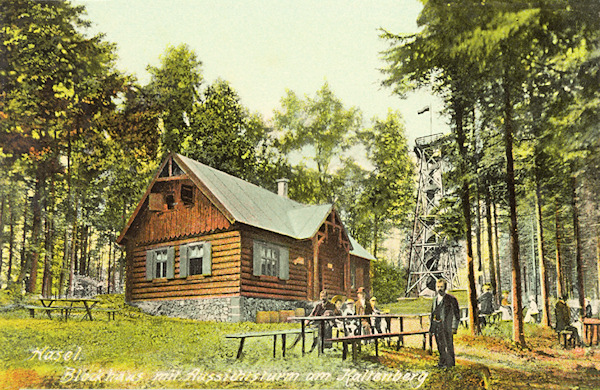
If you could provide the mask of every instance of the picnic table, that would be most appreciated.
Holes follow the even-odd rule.
[[[479,321],[480,325],[482,322],[482,320],[485,320],[486,324],[491,324],[500,322],[502,319],[502,311],[498,309],[491,313],[487,314],[478,313]],[[470,327],[469,326],[469,307],[459,307],[461,319],[460,317],[459,323],[466,328]]]
[[[342,337],[333,338],[325,340],[325,337],[320,337],[318,353],[320,356],[324,351],[325,341],[340,341],[344,346],[348,343],[353,343],[353,347],[357,344],[353,342],[354,338],[358,338],[367,340],[371,339],[376,340],[380,338],[385,338],[398,337],[398,345],[403,345],[403,337],[410,335],[421,335],[425,338],[429,331],[423,329],[416,331],[404,331],[404,317],[419,317],[421,326],[423,326],[423,318],[430,315],[427,313],[421,313],[417,314],[381,314],[361,315],[339,316],[303,316],[289,317],[287,321],[300,321],[301,325],[302,354],[305,355],[305,333],[307,323],[316,322],[319,328],[319,335],[324,335],[326,322],[331,321],[341,320],[343,324],[343,328],[346,330],[345,321],[358,319],[383,318],[387,323],[387,329],[391,329],[391,319],[398,319],[399,323],[399,332],[392,332],[381,334],[377,333],[369,335],[360,335],[354,336],[346,334]]]
[[[239,339],[240,342],[236,358],[239,359],[241,358],[245,341],[246,338],[265,337],[273,337],[273,358],[277,357],[276,356],[277,344],[277,336],[280,336],[282,341],[282,357],[285,357],[286,349],[286,335],[298,335],[298,338],[294,342],[290,348],[294,347],[297,343],[299,339],[302,329],[284,329],[282,330],[278,330],[258,332],[250,332],[226,335],[225,338],[235,339]]]
[[[598,345],[600,341],[600,319],[584,318],[583,321],[585,339],[588,345],[592,345],[594,338],[594,332],[596,336],[595,339],[595,344]]]
[[[82,311],[83,312],[82,320],[86,318],[93,320],[92,311],[106,311],[109,315],[113,314],[113,320],[116,309],[102,308],[94,308],[100,301],[99,299],[91,298],[39,298],[40,305],[26,305],[25,308],[29,309],[31,317],[35,317],[35,310],[44,311],[49,318],[52,319],[52,312],[60,312],[65,321],[67,320],[73,311]]]

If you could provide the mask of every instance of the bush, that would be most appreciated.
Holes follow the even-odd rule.
[[[372,269],[373,273],[372,282],[373,294],[377,299],[380,304],[396,302],[397,298],[404,295],[406,284],[406,270],[395,266],[385,261],[381,260],[372,262]]]

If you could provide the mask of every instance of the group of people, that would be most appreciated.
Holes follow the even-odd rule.
[[[458,326],[461,318],[458,300],[450,294],[446,293],[447,283],[443,278],[436,281],[436,293],[432,303],[430,319],[430,333],[435,337],[439,353],[438,367],[445,368],[455,366],[455,357],[453,339],[453,335],[457,333]],[[364,288],[360,288],[357,294],[358,298],[356,302],[351,299],[343,300],[342,296],[336,296],[329,302],[327,291],[323,290],[320,295],[321,300],[313,309],[311,316],[346,316],[380,314],[375,297],[368,299]],[[344,330],[345,334],[352,335],[389,332],[385,328],[386,322],[377,317],[368,318],[326,321],[325,334],[320,336],[331,339],[332,328],[335,326]],[[588,298],[585,310],[576,321],[572,322],[571,311],[566,302],[566,296],[557,300],[555,309],[556,321],[555,331],[560,331],[564,330],[571,331],[575,341],[582,346],[582,317],[592,317],[592,308]],[[496,306],[491,286],[486,285],[478,300],[480,314],[490,314],[497,310],[510,309],[510,305],[507,294],[503,297],[500,305]],[[531,296],[529,302],[529,306],[525,321],[539,322],[539,311],[535,298]]]
[[[357,290],[357,301],[350,298],[346,299],[339,295],[334,296],[330,301],[327,290],[320,291],[320,300],[315,306],[309,316],[326,316],[345,317],[349,316],[362,315],[382,314],[377,305],[377,298],[375,297],[368,299],[366,291],[362,287]],[[386,323],[381,321],[381,317],[373,317],[371,318],[365,318],[335,319],[325,322],[325,339],[331,338],[333,328],[337,328],[343,331],[347,335],[353,335],[377,333],[382,333],[386,330]]]
[[[555,307],[555,313],[556,323],[555,330],[558,332],[565,330],[571,332],[572,341],[579,345],[585,345],[585,344],[582,338],[583,330],[583,318],[592,318],[592,309],[591,302],[588,297],[585,300],[585,307],[584,311],[575,316],[572,315],[572,312],[567,303],[567,296],[565,295],[557,300]]]

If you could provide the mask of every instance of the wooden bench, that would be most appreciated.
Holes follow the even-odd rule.
[[[576,346],[576,340],[571,336],[573,336],[573,332],[568,330],[563,330],[557,332],[559,344],[561,344],[561,340],[562,338],[562,343],[565,349],[572,348]]]
[[[110,320],[112,315],[112,320],[115,320],[115,313],[120,311],[119,309],[113,308],[94,308],[93,307],[92,312],[102,312],[107,313],[108,317],[108,320]]]
[[[425,351],[427,344],[427,336],[429,332],[428,330],[420,330],[416,331],[407,331],[391,333],[381,333],[347,336],[328,339],[325,341],[337,342],[341,342],[343,346],[342,349],[342,360],[346,360],[348,349],[348,344],[352,344],[352,350],[353,360],[356,360],[357,352],[360,342],[367,340],[375,340],[375,351],[377,357],[379,352],[378,339],[398,337],[397,350],[403,345],[403,337],[413,335],[423,335],[423,348]]]
[[[502,318],[502,312],[498,311],[488,314],[479,314],[479,323],[482,324],[482,319],[486,320],[485,321],[486,325],[500,322]],[[459,322],[463,327],[468,329],[469,325],[468,309],[465,311],[461,310],[461,317]]]
[[[56,311],[60,311],[61,315],[66,319],[67,313],[66,315],[66,310],[70,309],[67,307],[62,306],[56,307],[50,307],[34,305],[25,305],[24,308],[29,310],[31,318],[35,318],[35,310],[44,311],[50,320],[52,317],[51,313]]]
[[[285,329],[283,330],[279,330],[259,332],[249,332],[245,333],[225,335],[226,338],[235,339],[240,339],[240,343],[237,354],[236,358],[240,360],[243,351],[244,343],[246,338],[267,337],[273,337],[273,357],[276,358],[277,340],[277,336],[281,336],[282,342],[282,357],[285,357],[286,345],[286,335],[299,335],[295,341],[290,348],[296,345],[296,344],[302,335],[302,329]],[[313,337],[316,329],[308,329],[305,333],[313,333]]]

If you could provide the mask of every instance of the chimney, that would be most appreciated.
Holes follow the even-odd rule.
[[[278,191],[278,195],[284,197],[284,198],[288,198],[288,186],[289,180],[285,178],[283,178],[277,180]]]

